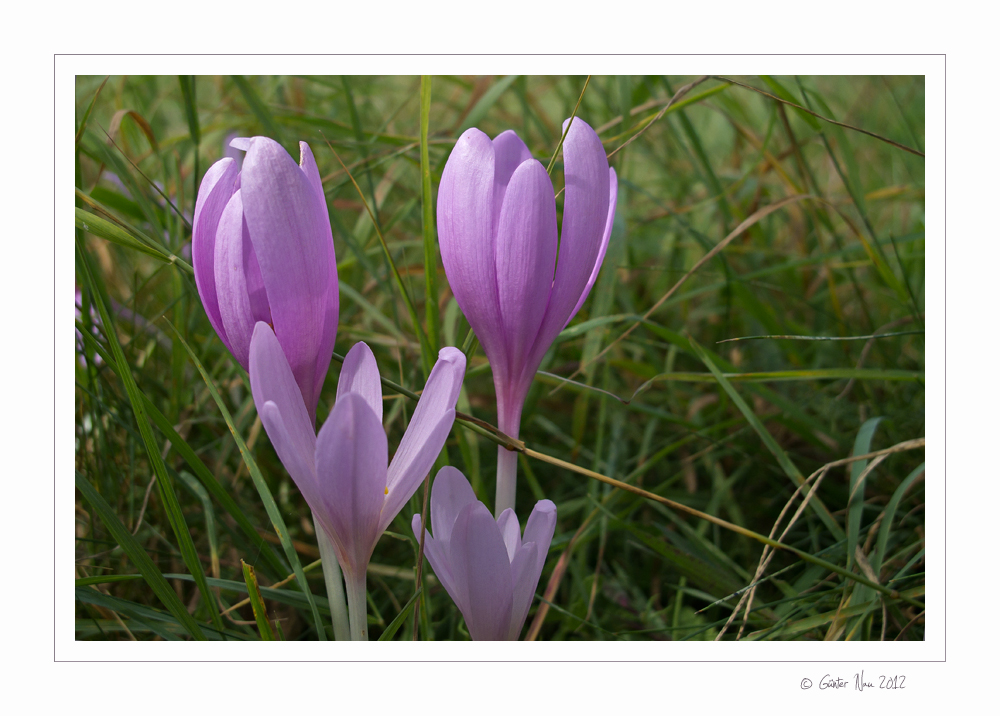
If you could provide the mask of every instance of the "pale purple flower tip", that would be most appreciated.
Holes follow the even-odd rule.
[[[223,139],[223,158],[231,158],[236,162],[238,170],[241,168],[245,150],[234,146],[233,141],[241,138],[239,132],[231,132]]]
[[[522,537],[519,523],[512,509],[506,509],[496,521],[483,503],[477,500],[466,478],[456,468],[448,466],[440,470],[433,483],[430,502],[430,529],[424,536],[425,555],[438,578],[463,614],[473,640],[516,640],[519,636],[534,596],[556,525],[556,506],[549,500],[540,500],[530,515]],[[413,516],[411,527],[419,540],[421,530],[421,516]]]
[[[363,580],[376,541],[420,485],[443,446],[455,419],[455,407],[467,364],[463,352],[453,348],[442,348],[392,462],[388,463],[387,437],[381,424],[382,404],[380,377],[374,356],[366,343],[358,342],[347,354],[341,372],[335,405],[317,437],[284,351],[270,326],[259,321],[254,328],[249,351],[249,374],[254,401],[272,445],[331,541],[345,576]]]
[[[234,158],[225,158],[209,167],[199,189],[193,221],[192,257],[197,287],[210,322],[231,353],[244,368],[248,368],[251,337],[258,320],[271,325],[287,358],[310,415],[314,418],[317,402],[332,355],[337,330],[339,290],[331,228],[318,168],[307,144],[300,141],[300,163],[296,163],[278,143],[266,137],[234,138],[229,144],[246,152],[241,172]]]

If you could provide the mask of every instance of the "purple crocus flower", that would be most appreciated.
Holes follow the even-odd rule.
[[[335,405],[317,437],[282,347],[268,324],[257,322],[250,342],[249,373],[254,403],[275,450],[311,508],[319,530],[323,530],[332,543],[347,585],[351,633],[353,639],[367,639],[365,577],[369,561],[378,538],[420,485],[444,444],[455,420],[455,408],[465,370],[466,358],[460,350],[450,347],[442,348],[392,462],[388,464],[387,436],[382,426],[382,400],[380,378],[373,354],[366,344],[359,342],[348,353],[342,367]]]
[[[581,307],[596,279],[611,233],[617,195],[617,180],[595,131],[581,119],[575,117],[564,140],[565,192],[561,238],[557,232],[556,205],[552,183],[545,169],[513,131],[505,131],[492,141],[478,129],[468,129],[459,139],[445,166],[439,189],[437,216],[442,261],[454,295],[490,360],[494,378],[500,431],[517,438],[523,402],[545,352]],[[499,447],[496,511],[515,506],[516,454]]]
[[[463,615],[473,640],[517,640],[530,607],[556,526],[556,506],[549,500],[539,500],[529,517],[522,538],[519,523],[513,509],[506,509],[496,521],[485,505],[477,499],[465,476],[456,468],[448,466],[441,469],[434,480],[430,503],[430,517],[433,534],[425,533],[425,555],[438,578]],[[421,516],[417,513],[410,524],[418,540],[421,532]]]
[[[308,145],[301,141],[299,165],[276,141],[263,137],[233,139],[232,146],[246,152],[241,172],[232,158],[224,158],[211,166],[200,185],[193,223],[192,254],[196,282],[205,310],[216,332],[239,363],[248,368],[252,333],[259,320],[272,326],[301,391],[309,416],[314,420],[318,399],[332,355],[338,324],[339,290],[331,228],[318,168]]]

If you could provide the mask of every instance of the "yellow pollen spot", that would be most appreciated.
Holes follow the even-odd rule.
[[[387,486],[384,491],[384,494],[387,495],[388,495],[389,491]]]

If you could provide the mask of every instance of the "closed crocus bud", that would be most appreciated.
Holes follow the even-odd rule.
[[[459,139],[442,173],[437,208],[439,241],[444,268],[454,296],[476,334],[491,364],[497,397],[498,427],[507,435],[517,438],[524,399],[546,351],[580,308],[592,288],[605,254],[612,227],[617,195],[617,180],[595,131],[578,117],[574,119],[564,140],[565,194],[561,236],[558,232],[555,199],[552,183],[546,171],[512,130],[491,139],[478,129],[468,129]],[[499,447],[496,511],[515,506],[516,453]]]
[[[301,142],[299,165],[277,142],[265,137],[232,139],[231,146],[246,152],[241,172],[233,158],[224,158],[212,166],[204,176],[198,194],[193,223],[192,255],[197,288],[213,328],[239,363],[248,369],[251,337],[258,320],[271,325],[290,366],[310,416],[314,420],[320,392],[330,363],[337,331],[339,291],[331,228],[318,168],[308,144]]]
[[[425,533],[425,554],[436,575],[463,615],[473,640],[517,640],[530,607],[556,526],[556,506],[549,500],[539,500],[529,517],[522,537],[518,520],[512,509],[507,509],[495,520],[485,505],[477,499],[464,474],[450,466],[441,469],[434,480],[430,502],[431,532]],[[416,514],[410,525],[418,540],[421,532],[421,516]]]
[[[249,373],[254,403],[276,452],[312,510],[319,531],[328,539],[344,573],[350,610],[350,628],[353,639],[367,639],[365,584],[367,566],[379,537],[418,488],[443,446],[455,420],[455,408],[467,364],[463,352],[453,347],[442,348],[391,463],[388,459],[387,437],[382,425],[382,401],[380,377],[374,356],[366,344],[358,342],[346,355],[342,368],[334,407],[317,436],[294,381],[289,364],[270,327],[261,322],[256,325],[251,345]]]

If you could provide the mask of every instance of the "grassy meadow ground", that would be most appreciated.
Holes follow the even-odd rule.
[[[526,403],[520,437],[533,453],[519,456],[517,513],[523,522],[538,498],[556,502],[559,522],[522,638],[553,640],[918,640],[924,639],[924,85],[922,77],[433,77],[422,98],[420,77],[78,77],[76,85],[76,280],[80,298],[76,368],[76,639],[261,639],[311,640],[333,637],[310,511],[262,431],[244,373],[212,330],[189,271],[190,224],[199,180],[235,136],[269,135],[298,157],[297,141],[309,142],[323,175],[341,281],[338,356],[362,339],[373,349],[383,377],[413,391],[423,387],[420,330],[442,345],[464,346],[469,327],[448,288],[432,227],[425,227],[421,171],[421,103],[429,101],[426,142],[433,198],[449,152],[460,133],[474,125],[491,136],[513,128],[545,165],[559,144],[561,122],[575,112],[598,131],[620,180],[612,239],[594,291],[544,360]],[[424,561],[418,601],[411,516],[422,508],[422,488],[377,543],[368,580],[371,638],[469,639],[461,615]],[[493,507],[497,448],[487,429],[456,423],[446,446],[447,460],[467,474],[480,500]],[[495,390],[485,355],[473,349],[458,410],[494,426]],[[413,410],[410,397],[385,389],[385,423],[392,453]],[[319,405],[320,421],[332,407],[340,364],[334,359]],[[559,158],[551,175],[557,191],[563,186]]]

